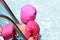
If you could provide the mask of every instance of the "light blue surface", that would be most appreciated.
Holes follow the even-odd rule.
[[[36,7],[37,11],[37,15],[36,20],[40,27],[40,34],[42,35],[41,40],[60,40],[60,0],[5,0],[8,5],[12,11],[19,21],[22,21],[18,18],[21,18],[19,17],[20,15],[20,11],[22,6],[28,4],[30,4]]]
[[[2,4],[0,2],[0,14],[2,14],[10,17],[9,14]],[[4,25],[8,22],[2,19],[0,19],[0,23],[2,26],[6,26]]]

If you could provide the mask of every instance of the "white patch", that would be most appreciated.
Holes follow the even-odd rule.
[[[0,36],[0,40],[4,40],[2,36]]]

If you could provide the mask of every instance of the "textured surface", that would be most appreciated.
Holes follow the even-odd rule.
[[[41,29],[41,32],[40,33],[42,37],[41,36],[41,40],[60,40],[60,0],[17,0],[19,1],[15,0],[5,0],[8,5],[11,9],[12,11],[19,21],[20,21],[19,16],[20,11],[22,6],[26,4],[31,4],[36,7],[37,11],[38,11],[37,14],[36,20],[38,23]]]

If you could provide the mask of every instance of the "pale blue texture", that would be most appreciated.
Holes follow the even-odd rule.
[[[5,1],[8,5],[18,20],[21,22],[20,17],[20,11],[22,6],[28,4],[30,4],[36,7],[37,11],[36,23],[37,22],[39,24],[40,28],[41,40],[60,40],[60,0],[5,0]]]

